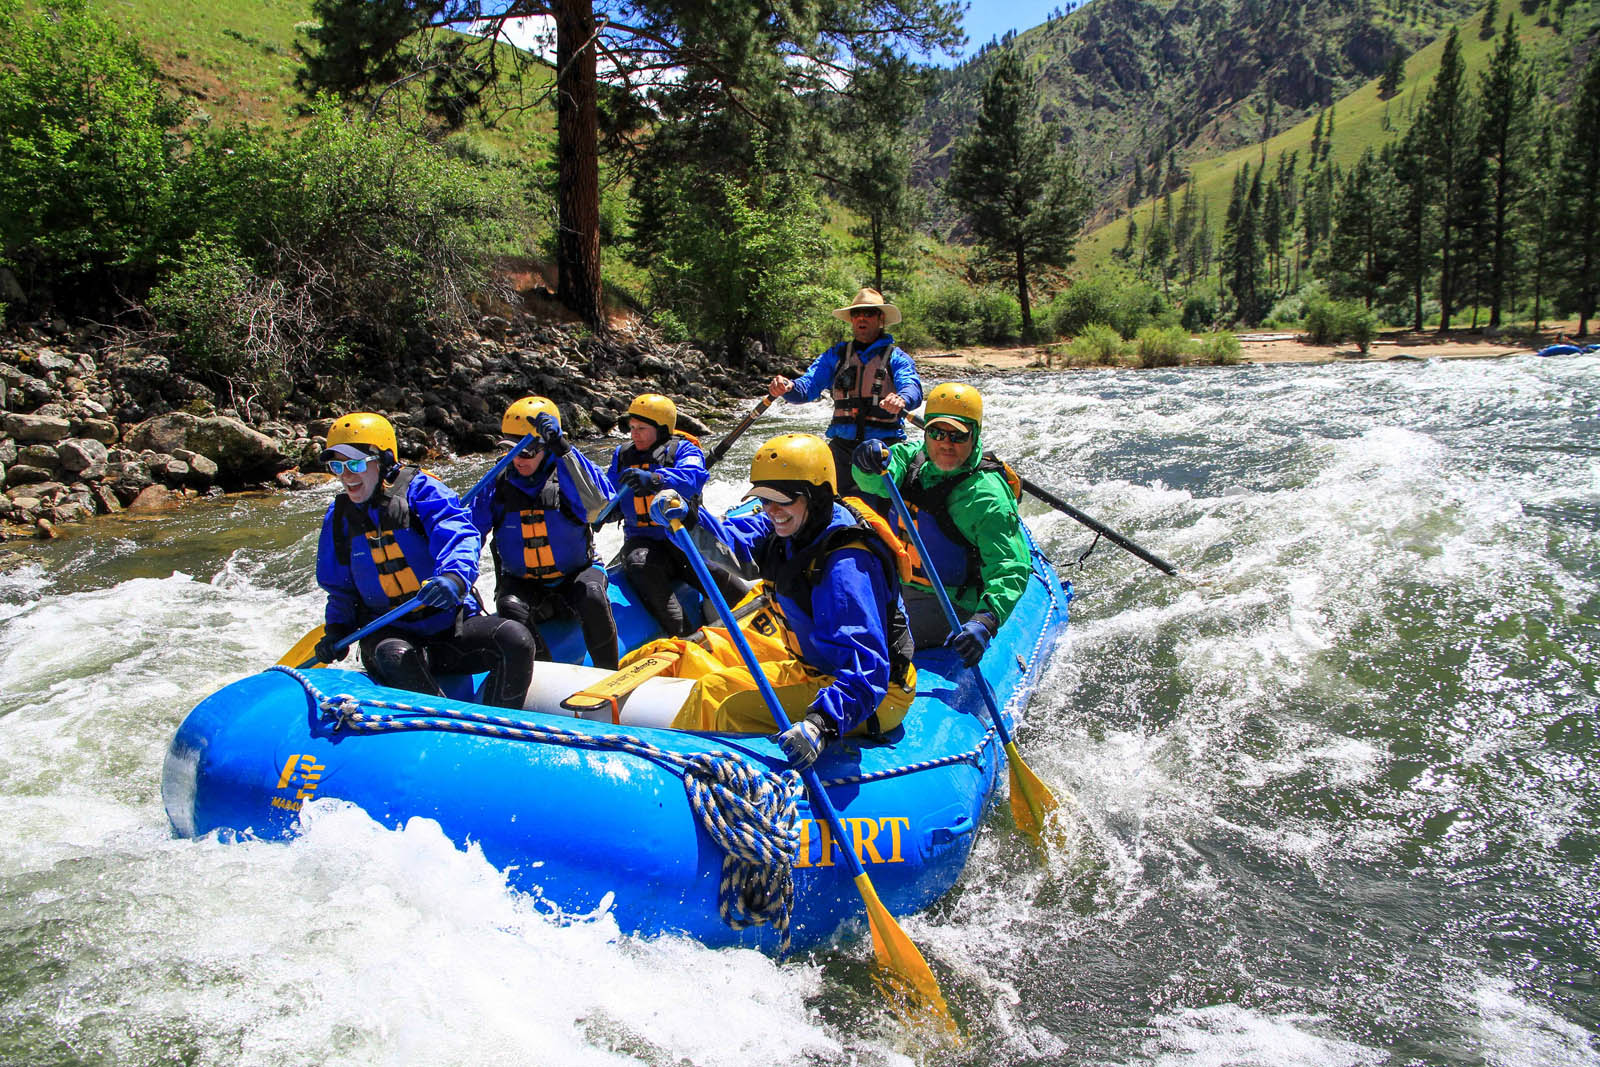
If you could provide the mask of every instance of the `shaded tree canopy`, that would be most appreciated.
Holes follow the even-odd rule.
[[[378,110],[398,85],[416,84],[429,113],[449,124],[474,116],[489,122],[508,108],[532,106],[548,86],[556,96],[559,181],[557,253],[560,296],[573,310],[600,326],[598,149],[601,132],[598,98],[603,84],[630,113],[608,127],[624,143],[649,136],[654,116],[699,116],[734,112],[774,143],[784,143],[806,121],[807,101],[855,91],[857,74],[909,51],[929,53],[961,44],[960,5],[952,0],[797,0],[779,5],[718,3],[713,0],[618,0],[597,5],[591,0],[513,0],[501,7],[476,0],[313,0],[318,26],[308,31],[299,85],[305,91],[328,91]],[[532,50],[512,46],[535,19],[553,19],[556,78],[547,86],[548,61]]]

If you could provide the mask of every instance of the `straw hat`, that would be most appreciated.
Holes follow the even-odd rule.
[[[850,311],[859,308],[878,308],[883,314],[883,325],[887,327],[897,324],[901,321],[901,313],[895,305],[886,302],[878,290],[868,287],[863,287],[857,293],[853,302],[847,306],[836,309],[833,313],[835,317],[847,322],[850,320]]]

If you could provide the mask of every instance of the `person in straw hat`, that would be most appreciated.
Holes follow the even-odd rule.
[[[892,443],[906,440],[905,414],[922,403],[923,388],[912,359],[898,347],[886,329],[902,321],[898,307],[886,301],[878,290],[869,287],[860,289],[851,303],[834,311],[833,315],[851,325],[851,336],[823,352],[798,379],[775,376],[768,385],[770,394],[796,404],[818,400],[824,390],[832,390],[834,410],[826,435],[839,475],[839,495],[856,495],[884,514],[890,506],[885,498],[862,494],[854,479],[851,455],[857,445],[871,439]]]

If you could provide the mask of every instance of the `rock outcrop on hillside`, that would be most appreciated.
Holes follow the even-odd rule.
[[[660,391],[678,400],[682,428],[699,434],[736,399],[757,395],[773,368],[771,359],[757,352],[737,371],[694,345],[666,343],[648,326],[622,326],[600,335],[581,327],[487,316],[475,328],[346,378],[307,381],[272,411],[239,386],[224,392],[175,371],[166,357],[93,326],[73,329],[60,322],[23,327],[0,341],[0,538],[49,535],[56,525],[128,508],[156,507],[199,494],[263,487],[293,488],[310,483],[299,472],[315,470],[331,420],[351,410],[380,411],[396,425],[402,458],[418,460],[498,448],[500,415],[513,400],[537,393],[558,402],[567,432],[579,440],[615,432],[632,398],[642,391]]]

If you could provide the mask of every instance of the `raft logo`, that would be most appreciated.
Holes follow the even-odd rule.
[[[325,766],[315,762],[314,757],[302,754],[296,754],[289,757],[283,767],[276,786],[277,790],[296,789],[293,798],[273,796],[270,802],[273,807],[295,812],[300,810],[304,802],[314,796]]]
[[[772,637],[778,633],[775,621],[764,611],[753,616],[750,627],[763,636]]]
[[[861,864],[888,864],[905,862],[902,852],[903,834],[911,828],[909,817],[884,817],[880,818],[842,818],[841,822],[849,834],[853,850]],[[800,821],[800,840],[794,868],[835,866],[835,845],[831,827],[824,821],[804,819]],[[888,849],[888,857],[883,856],[884,846]],[[813,839],[817,846],[813,859]]]

